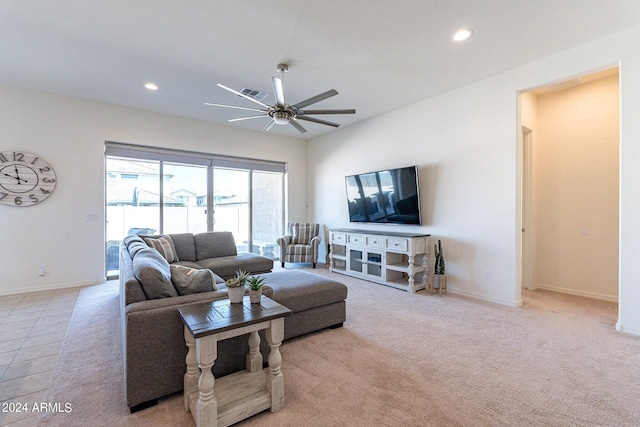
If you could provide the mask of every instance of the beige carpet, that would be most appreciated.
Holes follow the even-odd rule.
[[[413,295],[391,288],[339,275],[332,276],[348,285],[347,323],[341,329],[323,331],[283,343],[282,349],[287,406],[277,413],[264,412],[236,425],[243,426],[640,426],[640,339],[616,333],[614,326],[617,314],[616,304],[542,291],[524,293],[525,307],[510,308],[449,295],[440,297],[422,291]],[[72,412],[43,415],[40,426],[195,426],[193,419],[183,411],[181,395],[171,396],[156,406],[131,415],[124,403],[117,282],[85,288],[80,294],[47,401],[72,404]],[[332,275],[325,269],[317,269],[317,274]]]

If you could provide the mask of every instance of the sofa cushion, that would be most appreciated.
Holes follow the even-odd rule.
[[[312,255],[314,250],[313,246],[306,244],[290,244],[292,245],[288,245],[285,249],[285,254],[288,255]]]
[[[273,290],[273,294],[272,299],[292,310],[294,313],[336,303],[342,301],[346,300],[348,288],[344,284],[328,278],[324,276],[303,271],[293,270],[288,271],[281,271],[259,275],[264,278],[265,284],[270,286]]]
[[[143,240],[141,236],[137,235],[124,236],[123,241],[127,248],[132,258],[136,255],[139,250],[148,248],[149,247],[145,241]]]
[[[149,249],[149,246],[144,242],[134,242],[130,244],[129,244],[127,248],[132,258],[136,256],[139,251],[145,249]]]
[[[143,237],[148,246],[155,249],[166,259],[168,263],[179,261],[173,241],[170,236],[162,236],[157,238]]]
[[[131,244],[135,242],[140,242],[144,243],[144,241],[141,236],[137,235],[128,235],[123,238],[123,241],[127,247]]]
[[[226,279],[234,276],[237,270],[242,270],[251,273],[261,273],[271,271],[273,267],[273,260],[253,253],[241,253],[235,256],[229,256],[209,258],[198,261],[198,263],[201,267],[209,269],[223,278]]]
[[[170,266],[164,257],[156,250],[151,248],[147,248],[139,251],[133,259],[133,271],[135,276],[140,282],[147,299],[153,299],[179,296],[171,280]]]
[[[216,279],[213,272],[207,269],[196,269],[176,264],[170,265],[171,279],[175,288],[179,295],[188,295],[197,293],[213,291],[217,290]]]
[[[233,256],[237,255],[237,251],[234,238],[232,232],[207,232],[205,233],[199,233],[194,235],[196,254],[196,260],[198,261],[210,258],[229,256]]]
[[[169,234],[173,242],[178,256],[181,261],[190,261],[194,262],[197,260],[196,255],[194,236],[193,233],[177,233],[175,234]]]

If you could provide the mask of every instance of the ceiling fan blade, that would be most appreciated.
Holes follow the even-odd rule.
[[[306,133],[307,131],[304,127],[297,122],[296,119],[292,119],[288,122],[294,127],[301,133]]]
[[[265,112],[265,114],[268,110],[253,108],[244,107],[236,106],[221,104],[211,103],[205,102],[204,104],[208,106],[212,106],[230,108],[244,110],[252,111]]]
[[[240,92],[234,90],[221,84],[216,85],[228,91],[248,100],[256,103],[268,109],[271,108],[271,107],[255,99]]]
[[[353,109],[334,109],[330,110],[328,109],[326,110],[300,110],[296,113],[299,115],[308,115],[329,114],[355,114],[357,110]]]
[[[297,117],[298,120],[304,120],[317,123],[335,127],[339,127],[341,125],[336,123],[335,123],[315,118],[302,115]]]
[[[264,127],[262,131],[264,132],[268,131],[272,128],[275,123],[275,122],[272,118],[269,123]]]
[[[283,90],[282,80],[276,77],[272,77],[272,78],[274,93],[276,100],[276,105],[280,107],[284,107],[285,105],[284,95]]]
[[[334,89],[325,92],[298,103],[292,106],[297,109],[301,109],[307,106],[318,102],[333,96],[337,95],[339,93]]]
[[[269,116],[265,114],[263,115],[251,116],[238,118],[227,120],[230,122],[240,121],[252,119],[268,117]]]

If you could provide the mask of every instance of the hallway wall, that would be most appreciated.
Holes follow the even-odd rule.
[[[537,96],[537,128],[535,146],[537,171],[536,175],[535,214],[536,227],[535,278],[536,287],[614,301],[618,300],[619,194],[619,79],[617,74],[570,88]]]

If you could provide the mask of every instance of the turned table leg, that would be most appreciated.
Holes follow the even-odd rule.
[[[269,368],[266,380],[266,387],[271,395],[271,406],[270,411],[275,412],[281,409],[284,405],[284,380],[281,368],[282,357],[279,348],[284,337],[284,318],[280,318],[271,321],[271,326],[266,331],[266,338],[270,348],[270,352],[268,358]]]
[[[248,342],[249,346],[249,352],[246,358],[246,369],[250,372],[254,372],[262,370],[262,364],[263,362],[262,355],[260,352],[260,337],[257,330],[250,333]]]
[[[187,327],[185,325],[184,332],[185,341],[188,348],[188,352],[186,356],[186,366],[187,366],[183,384],[184,388],[183,396],[184,402],[184,407],[186,412],[190,412],[189,402],[191,394],[198,392],[198,380],[200,375],[200,371],[198,367],[196,355],[196,342]]]
[[[212,373],[211,369],[217,357],[217,341],[211,336],[196,339],[196,355],[199,369],[201,370],[200,377],[198,381],[199,397],[196,404],[196,414],[194,414],[197,427],[208,426],[217,427],[217,401],[214,395],[214,391],[215,379]]]

